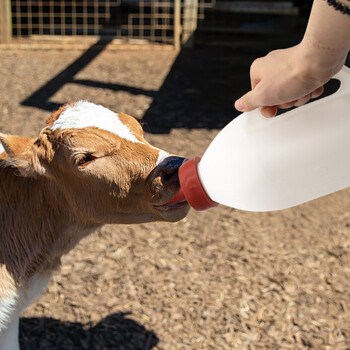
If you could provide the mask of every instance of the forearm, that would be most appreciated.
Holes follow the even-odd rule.
[[[301,44],[305,51],[306,55],[306,59],[310,58],[317,69],[325,72],[325,75],[330,74],[334,74],[340,69],[343,64],[350,47],[350,16],[337,11],[324,0],[314,0],[313,6],[305,34]],[[340,2],[347,6],[350,6],[350,1],[342,0]]]
[[[350,48],[350,15],[338,11],[325,0],[314,0],[313,6],[306,31],[302,42],[290,48],[273,51],[264,57],[256,59],[251,66],[250,74],[252,89],[235,102],[235,106],[240,111],[249,111],[261,107],[261,114],[270,117],[276,114],[277,108],[289,108],[293,106],[301,106],[311,99],[319,96],[323,91],[323,85],[341,69],[345,62],[346,56]],[[350,5],[350,1],[340,0],[346,6]]]

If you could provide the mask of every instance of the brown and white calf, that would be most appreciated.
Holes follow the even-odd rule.
[[[179,189],[177,171],[184,159],[169,154],[148,144],[143,137],[142,127],[135,119],[125,114],[116,114],[105,108],[85,101],[81,101],[62,107],[47,120],[47,125],[36,139],[0,134],[0,140],[3,147],[0,151],[0,306],[0,350],[18,350],[18,325],[20,312],[42,293],[53,271],[59,267],[61,257],[76,245],[80,239],[107,223],[124,224],[157,221],[177,221],[184,217],[190,209],[186,201],[170,205],[166,204]]]

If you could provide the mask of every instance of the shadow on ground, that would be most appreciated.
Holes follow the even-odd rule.
[[[42,86],[21,102],[22,105],[26,106],[35,107],[50,112],[54,111],[68,101],[58,102],[53,102],[49,99],[66,84],[74,82],[74,77],[98,56],[112,40],[111,38],[109,39],[100,39],[81,55],[80,57],[70,64],[63,70]],[[100,86],[97,82],[93,87],[99,88]],[[91,86],[91,82],[86,82],[86,86]]]
[[[234,100],[249,89],[249,67],[257,55],[253,52],[240,52],[232,48],[218,47],[196,47],[192,49],[184,49],[180,52],[162,86],[157,93],[152,103],[144,115],[143,120],[145,130],[152,133],[169,133],[171,129],[175,128],[198,129],[196,128],[221,129],[239,113],[234,109]]]
[[[63,322],[52,318],[22,318],[20,321],[20,344],[22,349],[29,350],[45,349],[58,350],[80,350],[84,349],[93,350],[149,350],[158,344],[158,338],[153,332],[146,329],[141,325],[129,318],[127,318],[128,314],[122,313],[117,313],[107,317],[91,328],[80,323]]]
[[[249,68],[254,59],[263,56],[273,49],[287,47],[300,41],[300,30],[286,35],[285,31],[275,31],[267,35],[263,34],[240,36],[228,41],[228,46],[200,44],[191,49],[181,49],[160,89],[156,91],[110,83],[106,83],[95,80],[77,79],[77,74],[98,57],[111,40],[101,39],[87,50],[78,58],[36,91],[22,101],[22,105],[39,108],[51,112],[68,101],[53,101],[52,97],[67,84],[76,84],[98,89],[107,89],[115,91],[125,91],[131,94],[152,97],[153,101],[143,117],[143,122],[146,131],[153,133],[169,133],[171,129],[176,128],[192,129],[196,128],[221,129],[239,113],[234,109],[234,101],[249,89],[250,85],[249,76]],[[205,37],[202,42],[207,42]]]
[[[249,89],[249,67],[255,58],[267,53],[271,45],[266,45],[257,49],[252,46],[249,51],[222,47],[196,47],[192,49],[183,49],[178,55],[161,88],[157,91],[151,91],[136,87],[124,86],[117,84],[100,82],[95,80],[77,79],[76,75],[97,57],[103,50],[107,43],[99,42],[86,51],[76,60],[21,102],[22,105],[37,108],[52,112],[68,101],[53,101],[52,97],[67,84],[77,84],[81,86],[86,86],[98,89],[107,89],[115,91],[124,91],[136,95],[142,94],[153,98],[153,102],[143,116],[143,122],[146,131],[153,133],[169,133],[171,129],[176,128],[192,129],[197,128],[220,129],[224,126],[238,114],[234,107],[234,101]]]
[[[94,60],[106,47],[111,39],[101,39],[78,58],[36,91],[22,101],[22,105],[53,111],[68,101],[52,101],[52,97],[67,83],[99,89],[107,89],[115,91],[125,91],[136,96],[142,94],[154,99],[142,119],[146,132],[166,134],[172,129],[176,128],[197,129],[195,128],[221,129],[239,113],[234,109],[234,101],[250,89],[249,70],[252,62],[258,57],[264,56],[271,50],[293,46],[300,41],[303,35],[307,18],[307,13],[303,13],[296,19],[290,20],[284,17],[250,17],[246,20],[240,19],[242,28],[246,30],[246,34],[236,34],[225,41],[218,44],[219,37],[215,36],[214,42],[210,42],[210,36],[201,32],[195,33],[195,38],[202,39],[191,49],[182,49],[179,53],[165,80],[158,91],[149,90],[138,87],[133,87],[93,80],[76,78],[77,74]],[[265,33],[263,29],[267,26],[275,29]],[[250,27],[258,28],[254,31],[247,31]]]

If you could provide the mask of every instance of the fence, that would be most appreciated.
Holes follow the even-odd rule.
[[[169,44],[179,47],[182,43],[191,42],[191,36],[197,26],[198,19],[203,18],[205,8],[213,5],[216,0],[68,0],[0,0],[0,42],[10,42],[13,38],[64,37],[78,37],[80,41],[93,36],[114,38],[129,43],[141,42]]]

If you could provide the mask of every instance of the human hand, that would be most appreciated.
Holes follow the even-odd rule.
[[[318,62],[318,54],[314,52],[303,42],[298,45],[287,49],[278,50],[270,52],[266,57],[259,58],[252,63],[250,74],[252,90],[247,93],[235,102],[235,108],[240,111],[250,111],[260,107],[262,115],[266,117],[271,117],[275,116],[277,112],[277,108],[285,109],[294,106],[300,106],[306,103],[311,99],[320,96],[323,92],[323,86],[342,66],[345,61],[335,62],[334,67],[326,65],[322,62]]]

